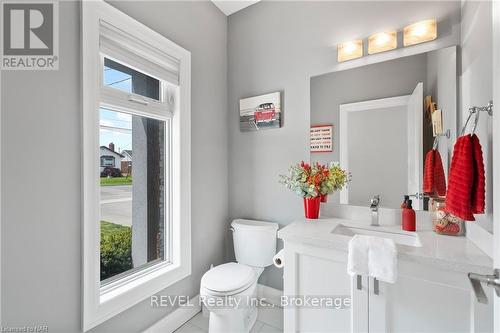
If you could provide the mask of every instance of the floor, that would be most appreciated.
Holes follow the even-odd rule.
[[[250,333],[279,333],[283,332],[283,309],[278,307],[268,306],[270,307],[263,307],[259,308],[258,317],[256,322]],[[201,311],[177,330],[174,332],[179,333],[204,333],[208,332],[208,317],[205,317]]]

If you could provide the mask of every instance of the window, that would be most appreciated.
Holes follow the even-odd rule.
[[[115,164],[115,158],[112,156],[102,156],[101,159],[101,166],[104,167],[113,167]]]
[[[101,147],[109,142],[117,146],[120,151],[130,147],[135,153],[133,159],[134,167],[133,172],[127,168],[120,169],[115,174],[101,167],[100,192],[100,278],[102,286],[108,284],[136,271],[142,267],[167,260],[169,254],[165,252],[170,242],[168,233],[167,200],[166,194],[168,184],[165,176],[168,172],[167,168],[166,140],[169,136],[167,130],[168,125],[166,121],[100,108],[100,143]],[[105,166],[114,166],[115,157],[103,156]]]
[[[102,1],[82,3],[83,21],[83,148],[84,154],[83,177],[83,205],[84,301],[83,314],[85,331],[189,275],[191,271],[190,261],[190,53]]]
[[[160,100],[160,80],[151,77],[143,73],[134,70],[126,66],[104,57],[104,62],[103,85],[108,86],[128,92],[132,92],[156,100]]]

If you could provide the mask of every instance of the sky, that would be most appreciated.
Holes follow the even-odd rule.
[[[117,112],[102,108],[100,108],[100,146],[108,146],[110,142],[114,143],[116,152],[120,152],[125,149],[132,150],[132,116],[128,114]]]
[[[132,116],[128,114],[114,111],[100,107],[100,146],[109,146],[110,141],[114,143],[116,152],[120,152],[126,149],[132,149]],[[132,79],[130,75],[105,66],[104,71],[104,85],[111,86],[115,88],[129,92],[132,92]]]

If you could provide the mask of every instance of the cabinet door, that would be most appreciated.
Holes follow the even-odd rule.
[[[369,308],[369,332],[377,332],[487,332],[492,330],[492,307],[476,303],[471,293],[471,289],[465,273],[460,274],[447,271],[438,270],[417,264],[400,261],[399,266],[399,276],[396,284],[390,284],[378,281],[378,288],[374,279],[370,277],[368,298]]]
[[[335,298],[343,299],[350,298],[352,278],[347,273],[346,252],[340,252],[288,242],[285,242],[284,294],[289,299],[293,297],[317,297],[318,299]],[[284,332],[348,332],[352,331],[351,322],[351,310],[348,302],[348,308],[342,307],[338,309],[333,307],[317,306],[311,307],[285,306]]]

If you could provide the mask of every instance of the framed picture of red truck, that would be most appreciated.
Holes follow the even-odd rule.
[[[279,92],[272,93],[263,95],[240,99],[240,131],[245,132],[266,129],[279,128],[282,124],[281,93]]]

